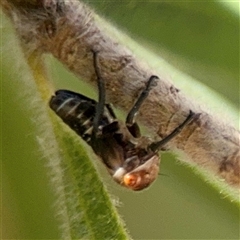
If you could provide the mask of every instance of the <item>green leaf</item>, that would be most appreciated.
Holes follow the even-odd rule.
[[[65,125],[61,123],[57,117],[50,109],[48,105],[52,92],[46,76],[42,57],[34,54],[28,60],[28,66],[24,56],[20,49],[7,21],[4,18],[4,54],[2,68],[2,76],[4,91],[2,95],[4,123],[9,132],[4,132],[3,164],[4,176],[4,188],[8,186],[7,190],[4,194],[4,202],[6,202],[6,214],[4,218],[5,225],[3,238],[35,239],[40,238],[59,238],[60,234],[62,239],[129,239],[111,199],[86,151],[86,144]],[[45,181],[40,181],[40,186],[30,183],[43,175],[51,181],[51,189]],[[9,65],[16,54],[20,67],[19,71],[12,71],[17,69],[16,63]],[[9,217],[13,219],[15,215],[19,220],[12,223],[7,221]],[[9,38],[14,44],[12,50],[7,46]],[[51,206],[55,197],[55,215]],[[23,108],[27,115],[16,109],[16,107]],[[29,118],[35,120],[29,129]],[[34,153],[29,156],[22,153],[27,151]],[[41,170],[34,166],[40,162]],[[56,196],[46,197],[47,193],[53,195],[54,191]],[[15,201],[7,202],[11,195]],[[10,212],[13,204],[16,212]],[[21,149],[15,149],[20,144]],[[42,168],[47,164],[47,170]],[[9,128],[9,123],[14,129]],[[19,190],[14,188],[19,185]],[[58,216],[54,220],[54,215]],[[57,225],[61,231],[57,230]],[[39,147],[35,146],[38,142]],[[32,144],[28,145],[31,140]],[[25,188],[29,188],[29,192]]]

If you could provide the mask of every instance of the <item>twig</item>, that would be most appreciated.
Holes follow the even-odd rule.
[[[52,54],[72,71],[86,81],[96,85],[96,80],[92,60],[92,50],[98,51],[101,72],[106,82],[106,95],[111,103],[128,111],[132,106],[137,96],[151,75],[157,75],[155,71],[148,69],[141,64],[126,47],[119,44],[106,33],[99,22],[95,20],[93,12],[83,3],[72,0],[63,1],[59,0],[24,1],[18,0],[2,0],[1,4],[4,11],[11,18],[22,43],[30,54],[35,51]],[[139,119],[153,132],[162,138],[168,134],[186,118],[190,110],[199,113],[193,122],[188,125],[170,144],[168,148],[183,151],[190,163],[196,164],[225,180],[229,185],[240,188],[240,164],[239,131],[230,126],[225,125],[214,118],[189,101],[181,92],[165,79],[161,78],[156,87],[143,105],[139,114]]]

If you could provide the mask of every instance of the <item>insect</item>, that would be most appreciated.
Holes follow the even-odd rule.
[[[195,114],[191,111],[183,123],[171,132],[168,136],[161,140],[153,143],[148,137],[141,136],[140,129],[135,120],[138,111],[151,90],[156,84],[159,78],[153,75],[148,80],[145,87],[127,116],[125,124],[117,119],[111,106],[105,103],[105,92],[104,81],[101,76],[98,64],[98,53],[93,51],[93,63],[98,84],[99,98],[98,102],[81,94],[66,90],[58,90],[51,99],[49,104],[52,110],[72,129],[87,142],[101,159],[116,182],[132,190],[141,190],[147,187],[157,178],[159,171],[160,158],[158,152],[164,148],[162,147],[178,134],[193,118]]]

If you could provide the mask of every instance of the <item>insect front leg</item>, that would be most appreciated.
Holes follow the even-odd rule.
[[[142,92],[134,105],[128,114],[126,120],[126,125],[130,133],[135,137],[139,137],[141,136],[140,129],[138,125],[135,121],[136,116],[142,104],[147,97],[152,87],[156,86],[156,80],[159,79],[157,76],[152,75],[149,79],[146,85],[146,86]]]
[[[192,111],[190,110],[188,117],[186,118],[184,122],[174,129],[168,136],[161,140],[157,142],[150,144],[149,148],[154,152],[156,152],[162,149],[162,147],[177,135],[183,130],[183,128],[197,115]]]

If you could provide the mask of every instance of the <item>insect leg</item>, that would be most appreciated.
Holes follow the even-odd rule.
[[[197,115],[192,111],[190,110],[188,117],[185,120],[185,121],[172,131],[168,136],[161,140],[157,142],[152,143],[149,147],[153,152],[157,152],[159,150],[167,143],[173,138],[180,133],[185,126]]]
[[[95,117],[94,115],[93,126],[93,131],[92,138],[97,136],[99,124],[104,111],[105,101],[105,88],[104,81],[101,76],[99,67],[98,66],[97,54],[99,53],[92,50],[93,54],[93,63],[95,71],[97,78],[98,90],[99,94],[98,98],[98,102],[96,106]]]
[[[156,76],[152,75],[149,79],[144,90],[143,90],[141,94],[132,108],[128,114],[126,120],[126,125],[131,134],[135,137],[140,137],[140,130],[138,125],[135,121],[135,119],[136,115],[145,99],[146,99],[149,93],[153,86],[157,86],[156,85],[155,79],[160,79]]]
[[[116,116],[112,108],[112,105],[108,103],[104,105],[106,106],[106,107],[113,118],[116,119]]]

